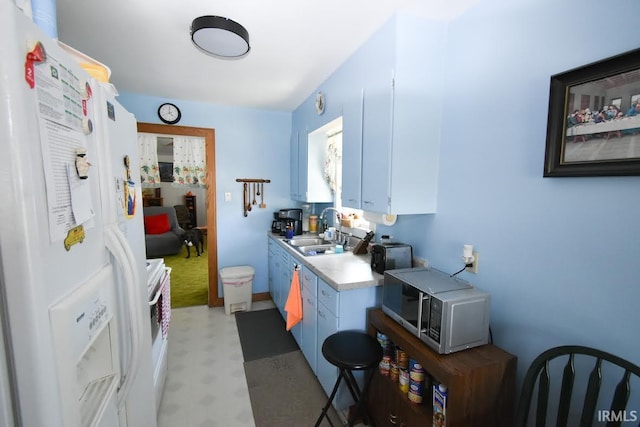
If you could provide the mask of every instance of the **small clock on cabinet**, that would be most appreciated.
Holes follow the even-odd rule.
[[[169,103],[164,103],[159,106],[158,111],[158,115],[161,121],[167,124],[175,124],[179,122],[181,118],[181,112],[179,108],[175,104]]]

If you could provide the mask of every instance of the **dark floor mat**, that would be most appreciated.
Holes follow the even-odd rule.
[[[239,312],[235,314],[238,331],[244,359],[245,362],[273,356],[297,350],[300,350],[291,332],[287,331],[285,322],[277,308],[272,309],[244,312]]]
[[[246,378],[256,427],[289,427],[312,426],[320,415],[327,400],[327,396],[300,350],[280,355],[244,363]],[[331,425],[340,427],[343,423],[333,407],[328,410],[328,415],[333,422],[332,424],[325,418],[321,424],[322,427]]]

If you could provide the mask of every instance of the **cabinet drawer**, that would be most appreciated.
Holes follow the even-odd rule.
[[[327,309],[323,304],[318,303],[317,308],[317,378],[328,396],[331,392],[338,375],[338,368],[327,361],[322,354],[322,345],[327,338],[338,331],[338,319],[331,313]]]
[[[311,294],[311,291],[307,288],[302,288],[302,305],[303,309],[302,330],[302,342],[301,349],[314,374],[317,374],[317,305],[316,296]]]
[[[308,267],[303,266],[301,272],[301,284],[303,288],[307,289],[314,299],[317,297],[317,287],[318,279],[316,275],[307,268]]]
[[[338,316],[339,310],[339,296],[338,292],[329,285],[322,279],[318,279],[318,288],[317,292],[318,296],[318,301],[324,305],[333,315]]]

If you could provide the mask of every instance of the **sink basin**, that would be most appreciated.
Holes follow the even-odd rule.
[[[322,238],[315,238],[312,237],[308,238],[297,238],[291,239],[287,241],[290,245],[298,247],[301,246],[314,246],[319,245],[330,244],[331,243],[327,242]]]
[[[299,237],[283,241],[306,256],[326,254],[330,250],[328,253],[336,253],[333,251],[337,245],[337,242],[327,241],[320,237]],[[350,252],[353,248],[350,239],[349,242],[344,248],[344,252]]]
[[[337,244],[329,243],[324,244],[306,245],[296,246],[296,249],[304,255],[307,256],[318,255],[325,254],[329,250],[333,250]],[[334,252],[329,252],[332,253]]]

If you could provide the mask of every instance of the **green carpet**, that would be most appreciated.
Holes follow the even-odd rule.
[[[199,257],[196,256],[194,248],[191,248],[191,258],[186,258],[187,252],[184,246],[179,254],[164,257],[165,265],[172,268],[171,277],[171,307],[176,308],[208,304],[208,254],[205,237],[205,252]]]

